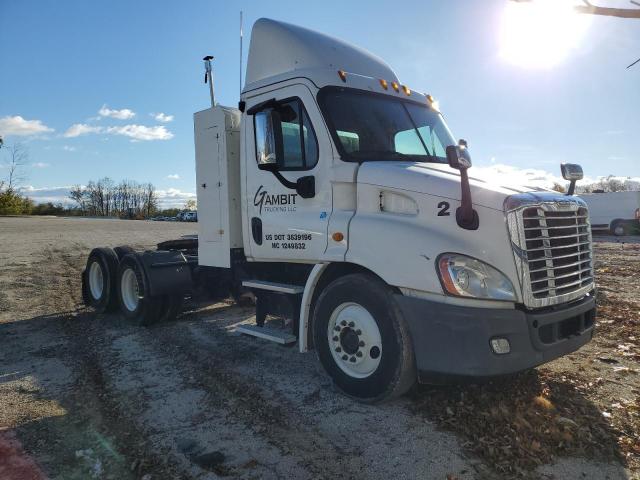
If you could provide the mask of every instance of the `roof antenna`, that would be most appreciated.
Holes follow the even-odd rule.
[[[209,87],[211,100],[211,104],[212,108],[215,107],[214,89],[213,82],[213,75],[212,71],[211,62],[215,57],[209,55],[203,58],[205,69],[205,75],[204,82],[209,83]]]
[[[240,11],[240,55],[239,84],[239,88],[240,98],[242,93],[242,87],[243,65],[243,13],[244,12]]]

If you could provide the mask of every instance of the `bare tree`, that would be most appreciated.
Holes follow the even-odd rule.
[[[22,143],[13,143],[15,144],[3,148],[7,153],[8,159],[3,162],[4,166],[7,170],[6,180],[2,183],[6,185],[8,190],[13,191],[19,188],[24,181],[26,181],[27,177],[25,169],[29,159],[29,154],[27,149]]]
[[[595,5],[588,0],[582,0],[583,5],[576,5],[573,7],[577,13],[613,17],[635,19],[640,19],[640,8],[619,8],[606,7]],[[528,3],[536,0],[510,0],[519,3]],[[640,58],[625,67],[628,69],[640,62]],[[630,0],[630,3],[639,7],[640,7],[640,2],[635,0]]]
[[[69,197],[77,203],[83,214],[99,216],[117,216],[123,218],[147,218],[155,213],[158,207],[158,201],[155,188],[152,183],[142,184],[129,180],[123,180],[117,184],[109,178],[105,177],[96,181],[89,181],[86,187],[74,186],[69,193]]]
[[[575,5],[574,8],[577,13],[624,18],[640,18],[640,8],[615,8],[599,6],[595,5],[587,0],[582,0],[585,5]],[[536,0],[511,0],[518,3],[528,3]],[[629,2],[640,7],[640,3],[633,0]]]
[[[86,192],[84,188],[80,185],[76,185],[72,187],[69,193],[69,198],[77,203],[79,208],[82,215],[84,215],[86,211]]]
[[[580,13],[623,18],[640,18],[640,8],[616,8],[597,6],[587,0],[583,0],[584,5],[576,5],[575,8],[576,12]],[[639,2],[631,1],[632,4],[640,6]]]

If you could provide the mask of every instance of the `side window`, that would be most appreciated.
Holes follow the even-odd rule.
[[[336,132],[344,149],[347,153],[351,153],[355,151],[359,151],[359,137],[357,133],[337,130]]]
[[[269,107],[255,114],[254,121],[257,161],[260,162],[271,154],[277,156],[280,170],[307,170],[313,168],[318,162],[318,143],[309,118],[300,99],[286,100],[274,107]]]

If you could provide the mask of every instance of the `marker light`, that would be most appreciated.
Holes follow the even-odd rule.
[[[513,285],[507,277],[495,268],[477,259],[460,254],[450,253],[444,253],[438,259],[436,264],[443,289],[448,295],[485,299],[516,301]]]
[[[385,80],[384,79],[380,79],[379,82],[383,89],[386,90],[388,89],[388,82]]]
[[[405,94],[409,96],[410,94],[411,96],[411,90],[405,85],[403,85],[402,88]]]
[[[346,83],[346,72],[343,70],[338,70],[338,74],[342,81]]]
[[[439,106],[439,102],[430,94],[427,94],[426,97],[427,100],[430,105],[431,108],[437,112],[440,112]]]
[[[399,84],[395,81],[391,83],[393,89],[397,92],[399,92]]]
[[[333,232],[332,239],[336,242],[340,242],[345,239],[343,233],[339,232],[335,232],[334,234]]]

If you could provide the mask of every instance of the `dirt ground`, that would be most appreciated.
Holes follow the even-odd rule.
[[[306,478],[417,478],[450,480],[479,478],[606,479],[640,478],[640,282],[640,242],[621,244],[617,239],[601,238],[596,245],[599,314],[596,338],[580,351],[532,371],[491,384],[444,387],[419,386],[406,397],[382,406],[359,405],[337,393],[312,352],[302,355],[294,349],[235,334],[233,326],[253,319],[254,310],[223,303],[207,306],[187,303],[187,312],[175,322],[150,328],[132,327],[117,315],[97,315],[81,306],[80,273],[91,247],[127,244],[140,248],[196,231],[194,224],[58,218],[0,218],[0,480],[45,479],[119,479]]]

